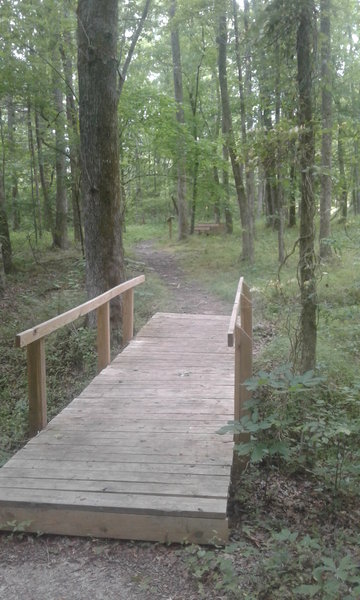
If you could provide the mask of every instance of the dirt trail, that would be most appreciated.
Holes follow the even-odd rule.
[[[224,597],[212,589],[200,596],[196,590],[195,584],[189,579],[183,553],[175,546],[168,547],[164,545],[62,537],[58,536],[11,536],[0,533],[0,600],[192,600],[203,599],[220,600]],[[146,268],[155,271],[170,289],[168,311],[213,314],[230,314],[231,306],[214,298],[196,282],[186,280],[183,272],[172,255],[164,251],[156,250],[151,242],[142,242],[136,249],[137,260],[143,262]]]
[[[205,290],[198,282],[189,280],[185,276],[184,272],[179,266],[174,256],[168,252],[155,249],[153,242],[149,241],[139,243],[136,247],[136,253],[137,259],[143,263],[149,269],[157,273],[170,290],[171,294],[169,297],[169,311],[199,314],[222,314],[231,316],[231,305],[214,297]]]

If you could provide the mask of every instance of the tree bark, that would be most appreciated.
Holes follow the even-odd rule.
[[[55,137],[56,153],[55,160],[56,182],[56,201],[54,237],[54,246],[61,249],[66,249],[68,244],[67,221],[68,206],[67,202],[66,181],[66,153],[65,130],[65,125],[63,99],[63,93],[61,87],[61,82],[57,72],[53,69],[53,93],[55,113]],[[59,64],[57,58],[53,58],[54,64]]]
[[[0,168],[0,241],[2,261],[2,267],[6,275],[12,271],[12,250],[9,229],[8,221],[5,204],[5,144],[1,106],[0,107],[0,128],[2,151],[2,158]]]
[[[251,129],[253,122],[251,111],[246,110],[245,96],[250,101],[252,92],[251,73],[251,63],[249,41],[246,42],[245,84],[244,86],[242,65],[241,61],[240,38],[238,20],[238,5],[237,0],[233,0],[234,31],[235,37],[235,52],[238,75],[238,81],[240,104],[241,127],[243,148],[244,148],[244,161],[245,175],[246,195],[250,214],[251,236],[254,237],[254,230],[255,220],[254,216],[255,198],[255,177],[253,168],[251,164],[248,140],[248,129]],[[249,3],[245,1],[244,6],[244,20],[245,36],[248,32],[249,24]]]
[[[48,184],[46,180],[45,173],[44,160],[42,148],[42,141],[39,118],[39,113],[35,108],[35,130],[37,150],[39,170],[40,181],[43,198],[44,229],[47,231],[51,231],[53,238],[53,244],[54,242],[54,230],[53,217],[51,203],[49,193],[49,188]]]
[[[288,226],[291,228],[296,226],[296,167],[295,169],[296,162],[297,150],[295,141],[291,141],[289,145],[290,163],[289,177],[290,177],[289,203],[289,215]]]
[[[280,59],[280,52],[279,43],[276,41],[275,55],[276,53],[276,68],[275,91],[275,112],[276,134],[276,170],[275,195],[275,205],[277,217],[278,247],[278,260],[281,265],[285,261],[284,227],[283,187],[282,180],[283,159],[279,129],[281,116],[281,82]]]
[[[226,65],[227,55],[227,36],[226,13],[226,7],[218,0],[219,15],[218,44],[218,67],[222,106],[222,130],[229,152],[235,184],[240,214],[242,229],[242,259],[252,263],[254,258],[253,239],[251,231],[250,213],[242,176],[240,163],[237,156],[233,129],[227,81],[227,69]]]
[[[120,283],[124,278],[124,270],[122,232],[122,214],[119,169],[118,127],[117,52],[118,22],[118,0],[78,0],[78,52],[80,140],[82,171],[81,187],[84,215],[86,269],[86,281],[88,297],[93,297]],[[116,302],[112,308],[112,318],[117,324],[121,318],[120,304]]]
[[[341,216],[343,220],[347,220],[347,197],[348,195],[347,184],[345,167],[344,154],[344,133],[339,114],[338,133],[338,152],[339,172],[340,196]]]
[[[70,32],[66,31],[64,34],[64,44],[61,48],[61,52],[64,74],[66,85],[66,113],[69,137],[69,150],[71,183],[71,201],[73,220],[74,238],[75,242],[82,242],[83,238],[82,234],[80,186],[80,161],[77,111],[72,87],[73,75],[73,65],[71,53],[72,42]]]
[[[312,95],[313,65],[313,34],[312,27],[314,6],[312,0],[305,3],[300,2],[299,23],[297,33],[297,55],[299,95],[300,153],[301,187],[299,260],[299,271],[301,303],[300,326],[300,368],[303,373],[315,367],[316,359],[317,323],[316,319],[317,308],[316,278],[315,273],[316,261],[314,244],[315,240],[314,220],[316,208],[313,181],[313,172],[315,153],[315,146],[313,126]]]
[[[193,184],[192,189],[191,215],[190,234],[194,234],[198,189],[198,176],[200,164],[199,163],[198,135],[197,118],[197,111],[199,94],[200,71],[205,51],[204,42],[204,37],[201,56],[196,72],[195,89],[193,94],[190,90],[189,96],[193,121],[193,135],[195,147],[194,152]]]
[[[182,78],[181,55],[179,33],[178,26],[173,24],[176,11],[176,0],[171,0],[170,12],[171,32],[171,43],[173,70],[174,90],[175,100],[177,104],[177,110],[176,117],[180,130],[184,125],[185,121],[183,107],[183,91]],[[178,236],[180,240],[186,238],[188,231],[188,225],[186,199],[186,166],[185,143],[182,135],[180,132],[177,162],[177,193],[178,221],[179,227]]]
[[[7,102],[8,124],[9,157],[11,167],[11,189],[12,211],[12,225],[14,232],[20,229],[20,212],[18,202],[18,179],[16,165],[16,158],[14,134],[15,130],[15,108],[12,96],[9,96]]]
[[[331,247],[328,242],[331,234],[330,222],[331,214],[331,206],[332,184],[331,174],[332,142],[332,103],[331,80],[331,23],[330,18],[331,0],[321,0],[320,7],[321,58],[322,114],[322,134],[321,157],[322,168],[321,179],[320,212],[320,228],[319,232],[320,254],[320,259],[325,259],[331,256]]]
[[[4,181],[3,174],[4,173],[0,172],[0,242],[2,261],[2,267],[6,275],[12,272],[12,251],[7,217],[5,209],[5,198]]]
[[[33,137],[33,133],[31,113],[31,103],[28,99],[27,110],[28,138],[30,157],[30,166],[31,188],[33,211],[34,228],[35,232],[36,244],[38,240],[38,236],[42,238],[42,225],[40,201],[38,171],[36,161]]]

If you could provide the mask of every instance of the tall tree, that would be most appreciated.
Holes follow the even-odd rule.
[[[180,131],[179,149],[177,161],[177,199],[178,221],[179,225],[178,234],[179,239],[185,238],[188,232],[188,224],[186,200],[186,161],[184,137],[180,129],[184,127],[183,91],[181,57],[179,30],[178,26],[175,20],[176,8],[176,0],[171,0],[170,10],[171,28],[171,45],[173,68],[174,91],[175,99],[177,105],[176,118],[179,125]]]
[[[73,220],[74,238],[76,242],[82,242],[82,231],[80,201],[80,160],[78,130],[78,117],[73,86],[74,75],[73,72],[73,62],[71,50],[72,50],[73,42],[69,29],[66,29],[63,34],[63,43],[60,48],[61,55],[63,66],[64,77],[66,85],[66,110],[67,126],[69,141],[69,149],[71,184],[71,199]],[[64,17],[68,17],[67,9]]]
[[[56,49],[54,55],[54,64],[57,68],[52,70],[53,78],[53,88],[55,115],[55,131],[56,153],[55,159],[56,177],[56,205],[55,218],[54,241],[54,246],[61,249],[66,249],[68,242],[68,230],[67,226],[68,208],[66,184],[66,154],[65,125],[63,97],[63,93],[59,73],[60,66],[59,62],[55,57]]]
[[[15,139],[15,107],[13,98],[10,94],[7,101],[8,126],[9,153],[11,173],[11,189],[12,211],[12,226],[15,232],[20,228],[20,212],[18,202],[18,177],[16,165],[17,157],[16,158]]]
[[[330,235],[331,201],[332,185],[331,171],[332,155],[332,99],[331,76],[331,22],[330,18],[331,0],[321,0],[320,5],[320,15],[321,21],[320,25],[321,61],[321,95],[322,127],[321,166],[322,166],[321,179],[320,212],[320,228],[319,232],[320,250],[320,258],[325,259],[331,255],[331,247],[328,242]]]
[[[217,0],[218,18],[218,67],[222,107],[222,130],[228,149],[230,157],[235,184],[241,220],[242,230],[242,259],[252,262],[254,258],[253,240],[250,213],[243,181],[239,159],[237,155],[232,120],[227,79],[227,20],[226,7],[221,0]]]
[[[300,367],[302,372],[315,368],[316,358],[317,324],[317,305],[316,276],[315,272],[316,264],[315,250],[314,246],[315,238],[314,219],[316,210],[313,175],[315,152],[315,145],[313,125],[312,92],[312,83],[314,75],[314,37],[313,33],[314,13],[314,0],[298,0],[299,18],[297,32],[297,56],[299,96],[300,152],[301,186],[299,260],[299,270],[301,303],[300,326]]]
[[[117,107],[118,107],[117,72],[118,4],[118,0],[78,0],[78,65],[79,87],[79,110],[82,174],[82,194],[84,215],[86,270],[86,280],[88,296],[93,297],[118,284],[124,279],[124,273],[120,192]],[[114,316],[115,321],[120,321],[120,312],[118,304]]]
[[[6,275],[12,271],[12,249],[9,230],[8,220],[5,205],[5,150],[2,114],[1,107],[0,110],[0,122],[1,134],[2,158],[0,168],[0,249],[2,261],[1,269],[3,269]]]

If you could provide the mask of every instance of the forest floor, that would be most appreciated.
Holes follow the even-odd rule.
[[[113,600],[193,600],[199,598],[196,584],[189,574],[182,547],[155,544],[47,536],[12,535],[0,534],[0,599],[9,600],[94,600],[100,599]],[[168,310],[174,312],[220,314],[230,314],[231,306],[212,296],[195,282],[187,281],[174,256],[167,252],[155,248],[152,242],[147,241],[137,244],[136,260],[140,262],[139,269],[156,273],[168,288]],[[207,597],[213,600],[224,597],[209,589]]]
[[[22,533],[0,535],[0,600],[182,600],[231,600],[235,599],[282,600],[300,597],[293,590],[295,586],[308,581],[315,583],[312,591],[308,589],[301,598],[312,596],[325,599],[360,598],[360,594],[348,596],[336,591],[337,585],[352,577],[360,560],[359,528],[360,508],[354,497],[336,499],[309,477],[294,475],[285,476],[276,471],[270,474],[260,469],[246,472],[239,488],[234,491],[231,506],[232,538],[226,549],[171,546],[154,543],[128,542],[55,536],[35,536]],[[182,269],[172,251],[159,250],[150,240],[138,243],[130,261],[136,270],[159,280],[164,289],[160,305],[154,303],[153,310],[174,312],[230,314],[232,305],[212,295],[196,281],[190,279]],[[272,335],[272,325],[258,322],[255,333],[255,348],[260,349]],[[323,587],[329,583],[334,592],[326,592]],[[317,582],[312,575],[313,571],[319,578]]]

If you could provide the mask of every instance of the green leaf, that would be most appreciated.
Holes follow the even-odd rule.
[[[307,596],[313,598],[321,589],[320,585],[312,584],[303,584],[293,589],[293,591],[297,594],[299,594]]]

